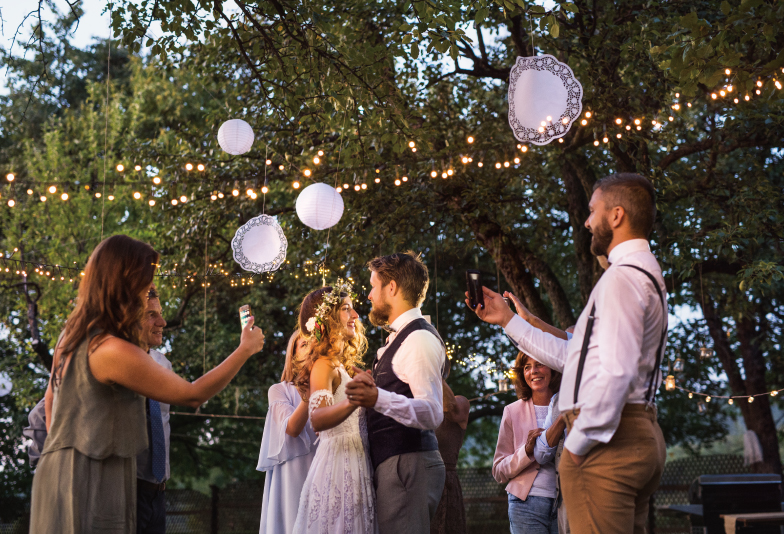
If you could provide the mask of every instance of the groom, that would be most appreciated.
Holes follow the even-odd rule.
[[[443,394],[441,377],[445,362],[444,344],[436,330],[422,316],[419,307],[424,300],[429,281],[427,268],[418,256],[411,253],[398,253],[376,258],[369,262],[371,290],[369,297],[373,306],[368,319],[376,326],[388,325],[392,332],[385,347],[379,349],[370,372],[361,372],[345,387],[350,404],[367,408],[367,424],[377,501],[376,505],[380,534],[427,534],[443,492],[445,469],[434,431],[443,420]]]

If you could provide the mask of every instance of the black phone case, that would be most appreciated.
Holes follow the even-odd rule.
[[[467,288],[469,295],[469,304],[472,309],[476,309],[477,305],[480,305],[483,310],[484,307],[483,288],[481,272],[477,270],[466,270],[466,278]],[[471,274],[476,275],[476,279],[472,278]]]

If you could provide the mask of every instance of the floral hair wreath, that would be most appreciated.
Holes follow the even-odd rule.
[[[315,316],[309,318],[305,326],[309,335],[314,336],[320,343],[326,330],[326,319],[332,308],[340,304],[345,297],[340,295],[347,295],[353,298],[354,294],[352,285],[348,282],[342,279],[338,278],[336,282],[332,287],[332,291],[323,293],[322,301],[316,309]]]

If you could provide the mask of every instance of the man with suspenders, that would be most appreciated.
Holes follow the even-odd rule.
[[[555,370],[563,372],[559,405],[569,430],[560,466],[564,502],[572,532],[602,534],[643,533],[646,529],[649,499],[659,484],[665,460],[665,446],[653,397],[661,382],[660,368],[667,332],[666,288],[660,268],[647,243],[656,214],[654,189],[648,180],[638,174],[612,174],[597,182],[589,205],[590,215],[585,225],[592,233],[591,252],[597,256],[606,255],[610,265],[594,288],[576,325],[573,337],[567,341],[529,325],[536,319],[522,309],[522,316],[515,315],[499,294],[484,288],[485,308],[474,310],[483,321],[502,326],[509,337],[522,351]]]

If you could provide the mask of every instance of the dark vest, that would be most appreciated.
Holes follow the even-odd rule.
[[[438,450],[438,443],[433,430],[422,430],[404,426],[390,417],[381,414],[370,408],[367,412],[367,425],[371,460],[375,469],[389,457],[407,453]],[[413,395],[409,386],[395,375],[392,365],[395,354],[407,336],[418,330],[426,330],[436,336],[443,345],[443,341],[435,328],[424,319],[420,318],[410,322],[398,332],[395,338],[387,348],[379,362],[377,355],[374,359],[372,375],[378,388],[412,398]]]

